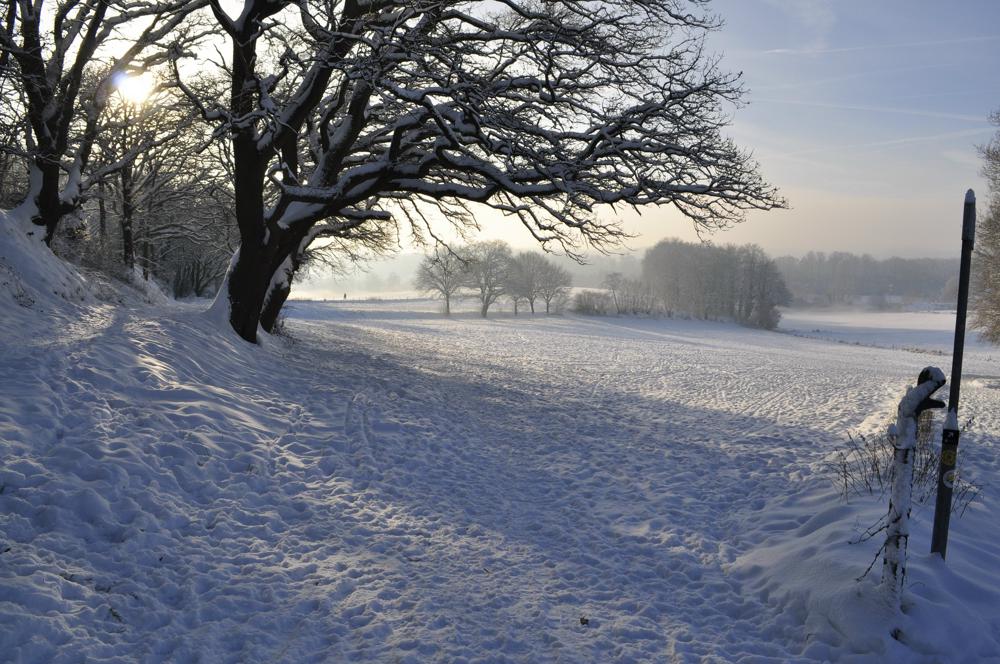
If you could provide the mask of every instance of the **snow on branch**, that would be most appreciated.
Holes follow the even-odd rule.
[[[704,34],[719,22],[700,11],[703,3],[680,0],[552,0],[502,0],[491,4],[434,0],[246,0],[236,19],[214,4],[212,10],[233,46],[230,102],[215,110],[216,100],[200,99],[203,116],[215,119],[217,134],[232,136],[241,236],[282,253],[298,243],[281,239],[285,232],[304,239],[313,225],[353,209],[384,209],[423,233],[426,217],[413,212],[428,205],[445,215],[457,205],[474,204],[515,216],[539,241],[572,248],[583,242],[604,248],[625,236],[601,215],[606,208],[673,204],[702,231],[741,222],[747,211],[779,208],[785,203],[758,173],[755,161],[722,134],[743,93],[738,76],[725,73],[703,49]],[[378,216],[362,222],[371,225],[396,223]],[[451,223],[466,224],[471,216],[459,215]],[[265,259],[266,265],[285,264],[278,257]]]

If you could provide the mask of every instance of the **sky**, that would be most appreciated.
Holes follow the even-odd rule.
[[[723,68],[742,73],[748,105],[735,111],[729,134],[760,162],[761,171],[789,202],[791,209],[751,215],[745,223],[711,237],[712,242],[757,243],[773,255],[800,255],[810,250],[867,252],[877,257],[955,256],[959,253],[962,206],[966,189],[974,188],[984,202],[986,192],[975,147],[988,141],[997,128],[989,123],[989,115],[1000,109],[1000,5],[997,0],[964,0],[952,3],[912,0],[713,0],[709,6],[726,24],[708,39],[709,48],[722,57]],[[643,249],[666,237],[697,240],[690,223],[670,208],[659,208],[621,215],[625,228],[638,236],[628,243],[632,249]],[[502,238],[519,247],[531,247],[531,238],[510,220],[487,224],[485,236]]]

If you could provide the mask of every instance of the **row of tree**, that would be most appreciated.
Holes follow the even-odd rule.
[[[605,280],[603,293],[585,291],[578,294],[573,307],[581,313],[612,313],[638,315],[664,314],[669,317],[679,315],[708,320],[729,320],[755,327],[774,330],[781,316],[776,307],[789,304],[790,294],[774,261],[757,245],[719,246],[665,239],[647,251],[642,262],[642,278],[630,279],[619,273],[610,273]]]
[[[957,289],[958,259],[902,258],[876,259],[867,254],[861,255],[845,252],[810,252],[801,257],[783,256],[774,260],[781,272],[796,303],[806,305],[822,305],[853,304],[864,298],[877,301],[897,297],[930,301],[939,301],[950,296],[953,301]]]
[[[534,315],[537,301],[544,303],[546,315],[559,308],[568,296],[572,281],[569,272],[538,252],[522,252],[515,255],[507,244],[501,241],[483,241],[455,249],[439,248],[432,254],[425,257],[418,269],[415,281],[416,289],[441,297],[444,301],[445,313],[451,315],[451,300],[458,295],[469,294],[479,298],[481,317],[486,317],[491,306],[503,297],[509,299],[513,305],[514,315],[518,314],[520,305],[526,303]]]
[[[659,299],[668,315],[680,312],[702,319],[726,319],[765,329],[775,329],[780,318],[777,306],[790,304],[790,295],[783,278],[774,261],[757,245],[721,246],[666,240],[648,250],[643,260],[643,276]]]
[[[720,24],[701,4],[677,0],[630,2],[507,0],[496,5],[435,0],[244,0],[231,7],[216,0],[9,0],[0,18],[0,170],[3,199],[18,209],[5,223],[48,249],[61,233],[67,243],[93,242],[92,252],[119,252],[122,265],[160,273],[191,292],[219,280],[220,265],[230,264],[219,303],[237,334],[253,342],[260,327],[270,332],[297,276],[312,257],[339,263],[388,246],[403,227],[418,240],[436,243],[442,222],[466,230],[475,227],[474,205],[516,218],[541,242],[574,253],[582,244],[613,246],[624,234],[613,221],[592,214],[596,206],[672,204],[703,230],[739,222],[747,209],[770,209],[785,204],[758,174],[756,164],[723,135],[729,104],[742,97],[738,77],[722,71],[702,47],[704,35]],[[128,80],[154,72],[163,88],[150,102],[130,108],[119,100]],[[155,105],[180,111],[148,133],[143,123]]]

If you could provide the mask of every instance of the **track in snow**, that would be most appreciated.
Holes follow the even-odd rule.
[[[729,566],[768,533],[810,528],[811,513],[767,520],[767,508],[819,483],[815,464],[851,430],[887,419],[901,387],[911,381],[924,358],[718,325],[684,322],[546,317],[482,320],[368,306],[294,303],[290,324],[295,340],[263,351],[218,338],[197,313],[185,308],[118,314],[90,327],[87,341],[55,340],[47,353],[11,348],[3,361],[24,368],[2,393],[12,403],[7,490],[0,498],[10,546],[0,583],[9,607],[5,652],[72,657],[76,651],[107,661],[513,661],[804,661],[828,658],[803,627],[804,616],[748,586]],[[964,398],[986,427],[995,426],[996,393],[986,380]],[[48,408],[59,416],[59,428],[46,427]],[[995,365],[982,361],[976,370],[990,376]]]

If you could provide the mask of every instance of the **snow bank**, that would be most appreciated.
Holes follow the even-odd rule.
[[[16,211],[0,211],[0,299],[0,307],[17,306],[27,308],[49,309],[60,306],[62,302],[86,302],[91,298],[86,282],[77,271],[54,255],[39,238],[44,230],[33,226]],[[31,237],[28,232],[35,233]]]
[[[738,559],[731,568],[732,574],[770,605],[804,623],[808,644],[802,657],[824,661],[844,661],[850,656],[871,662],[1000,662],[1000,558],[995,538],[994,496],[972,505],[962,518],[953,520],[953,539],[957,530],[964,540],[962,553],[952,553],[946,564],[929,552],[932,508],[916,512],[911,526],[902,614],[889,605],[878,585],[881,568],[880,557],[867,575],[860,579],[877,555],[884,533],[858,544],[862,531],[885,514],[885,502],[871,499],[845,506],[835,493],[807,492],[779,500],[754,522],[749,537],[761,537],[761,544]]]

